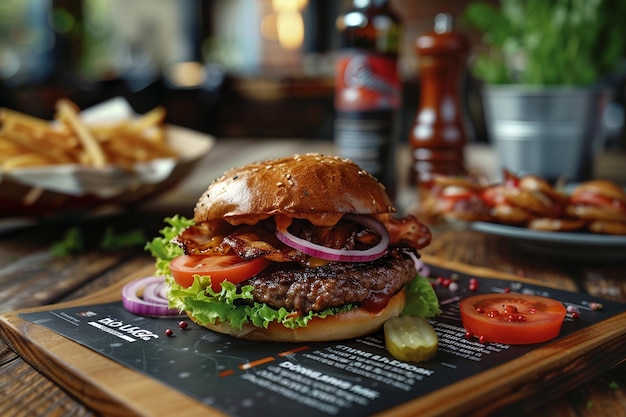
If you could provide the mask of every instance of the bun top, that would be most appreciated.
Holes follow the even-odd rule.
[[[304,154],[258,162],[228,170],[219,178],[212,182],[197,202],[194,213],[194,222],[199,223],[205,221],[224,220],[234,225],[241,224],[254,224],[261,220],[280,214],[292,217],[306,219],[318,226],[332,226],[345,214],[390,215],[396,211],[382,184],[352,161],[338,157],[318,154]]]
[[[626,203],[626,193],[623,188],[612,182],[607,180],[603,180],[592,180],[584,182],[574,189],[570,197],[571,200],[575,202],[578,196],[584,193],[594,193],[608,198],[615,199],[623,203]]]

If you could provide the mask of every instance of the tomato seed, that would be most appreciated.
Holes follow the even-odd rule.
[[[178,323],[178,327],[182,329],[186,329],[188,326],[187,322],[183,321],[181,321]]]
[[[505,288],[504,291],[504,293],[508,293],[507,294],[511,292],[511,289],[509,288]]]
[[[507,313],[517,313],[517,307],[513,305],[507,305],[505,306],[504,307],[504,312]]]
[[[168,329],[165,330],[165,333],[167,337],[171,337],[173,335],[173,331],[172,330],[168,328]]]
[[[487,343],[487,338],[486,340],[485,336],[481,336],[479,337],[479,341],[482,345],[483,344]]]
[[[470,340],[474,337],[473,333],[469,332],[471,331],[466,331],[464,337],[469,340]]]
[[[580,313],[578,312],[575,312],[571,313],[572,318],[575,320],[579,318],[580,318]]]
[[[475,308],[476,312],[481,313],[479,314],[483,314],[485,312],[484,307],[480,306],[479,306]]]
[[[500,315],[498,311],[496,310],[491,310],[487,312],[487,316],[491,318],[495,318],[499,316]]]

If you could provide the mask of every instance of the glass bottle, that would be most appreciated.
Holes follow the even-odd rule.
[[[335,96],[334,100],[335,112],[334,138],[338,154],[353,160],[384,184],[392,198],[395,192],[395,125],[396,117],[401,101],[401,86],[397,66],[401,22],[385,0],[353,0],[351,9],[337,19],[336,26],[340,36],[340,52],[336,63]]]

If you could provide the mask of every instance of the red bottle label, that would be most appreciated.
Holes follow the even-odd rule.
[[[366,111],[390,109],[397,109],[400,105],[400,94],[401,84],[397,72],[397,65],[394,57],[370,53],[359,52],[351,54],[347,53],[338,58],[337,63],[335,85],[335,110],[340,111]]]

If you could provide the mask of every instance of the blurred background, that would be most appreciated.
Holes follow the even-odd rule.
[[[55,100],[66,96],[84,108],[114,96],[125,96],[137,112],[144,112],[160,105],[166,106],[168,122],[222,137],[244,136],[267,137],[332,138],[334,63],[339,43],[335,21],[350,5],[351,1],[299,0],[3,0],[0,5],[0,104],[44,118],[53,118]],[[470,0],[390,0],[391,5],[403,22],[399,66],[403,85],[402,128],[401,139],[406,138],[419,103],[419,82],[418,59],[412,44],[417,36],[432,29],[436,13],[446,12],[453,17],[456,30],[463,32],[475,47],[482,37],[463,25],[462,14]],[[466,109],[472,124],[472,141],[487,141],[477,80],[468,75],[464,88]],[[623,85],[615,83],[614,100],[624,102]],[[623,131],[612,138],[612,146],[624,147]]]

